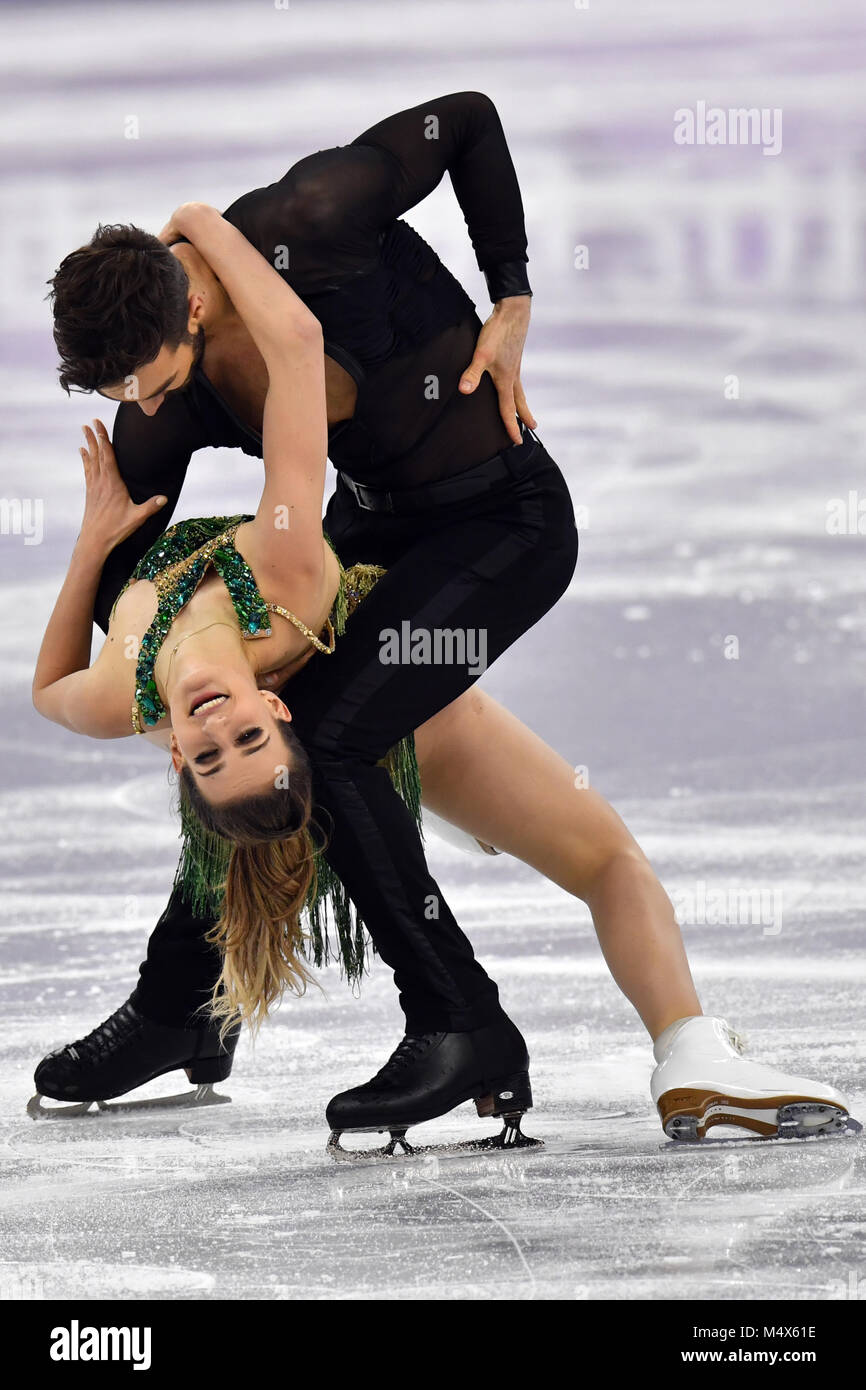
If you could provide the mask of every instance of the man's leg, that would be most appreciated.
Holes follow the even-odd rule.
[[[149,938],[147,957],[140,967],[139,982],[131,997],[132,1002],[147,1018],[159,1023],[182,1028],[201,1027],[204,1020],[199,1010],[210,998],[221,971],[221,952],[204,938],[215,922],[196,915],[184,899],[180,887],[174,887],[166,907]]]
[[[393,967],[410,1032],[434,1027],[455,1031],[480,1026],[498,1013],[496,988],[482,970],[427,867],[416,824],[377,762],[392,745],[472,685],[482,671],[552,606],[570,580],[576,557],[576,540],[567,492],[557,470],[550,468],[544,480],[488,501],[484,512],[459,520],[425,517],[423,523],[393,517],[388,523],[337,525],[337,547],[346,565],[363,556],[388,563],[388,531],[427,530],[388,570],[352,615],[332,657],[308,665],[281,693],[291,709],[295,728],[316,768],[316,795],[330,832],[327,854],[369,930],[380,956]],[[431,659],[423,663],[383,660],[383,635],[402,631],[407,622],[413,631],[431,634]],[[465,651],[454,661],[453,637]]]
[[[397,516],[384,525],[366,527],[357,519],[335,539],[344,564],[366,555],[387,565],[387,572],[352,616],[332,658],[309,666],[283,691],[299,734],[317,770],[316,795],[329,820],[328,857],[364,920],[380,955],[393,967],[407,1021],[407,1037],[372,1080],[332,1098],[326,1112],[335,1131],[385,1127],[396,1131],[443,1113],[471,1097],[482,1114],[516,1116],[532,1105],[526,1042],[504,1014],[495,1015],[495,987],[483,974],[427,866],[417,828],[404,806],[396,817],[390,807],[400,799],[376,762],[399,739],[458,696],[563,593],[575,568],[577,541],[570,501],[561,473],[540,452],[538,473],[443,517],[424,515],[423,532],[396,562],[388,563],[388,544],[380,532],[406,533],[419,524]],[[390,637],[404,634],[409,646],[395,660]],[[517,1141],[508,1119],[505,1142]]]

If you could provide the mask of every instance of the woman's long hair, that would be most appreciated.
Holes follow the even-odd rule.
[[[302,995],[312,978],[299,954],[304,935],[299,921],[314,875],[314,847],[309,827],[312,799],[312,774],[308,756],[286,720],[277,721],[291,756],[287,774],[277,780],[272,790],[223,805],[212,805],[202,795],[186,764],[181,768],[180,799],[207,830],[232,842],[220,917],[205,939],[222,951],[222,971],[207,1006],[212,1018],[219,1020],[221,1041],[238,1021],[248,1023],[253,1036],[285,990]]]

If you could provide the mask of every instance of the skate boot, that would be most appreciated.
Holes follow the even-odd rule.
[[[664,1031],[653,1046],[657,1064],[651,1079],[651,1093],[668,1138],[683,1140],[702,1140],[712,1125],[740,1126],[764,1137],[803,1137],[846,1129],[849,1124],[847,1099],[831,1086],[786,1073],[742,1057],[744,1042],[722,1019],[698,1016],[679,1020]]]
[[[221,1047],[216,1024],[189,1029],[163,1025],[146,1019],[130,1000],[84,1038],[48,1054],[37,1066],[34,1078],[37,1092],[26,1107],[30,1116],[65,1116],[85,1114],[94,1103],[102,1110],[130,1110],[225,1103],[231,1099],[213,1092],[213,1083],[229,1077],[240,1027],[236,1026]],[[169,1071],[183,1068],[196,1089],[179,1095],[127,1102],[120,1106],[106,1106],[105,1101],[120,1096]],[[42,1096],[75,1104],[49,1108],[41,1105]]]
[[[511,1021],[505,1019],[468,1032],[434,1032],[406,1035],[382,1069],[369,1082],[333,1097],[325,1115],[332,1131],[326,1150],[335,1157],[393,1156],[399,1148],[405,1154],[539,1146],[520,1131],[520,1118],[532,1105],[528,1053],[523,1038]],[[407,1127],[439,1117],[472,1098],[479,1116],[502,1118],[504,1130],[494,1137],[459,1144],[416,1149],[405,1141]],[[390,1132],[390,1142],[385,1148],[359,1155],[342,1149],[339,1142],[342,1132]]]

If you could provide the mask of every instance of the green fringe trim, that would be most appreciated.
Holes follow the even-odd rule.
[[[215,833],[206,830],[181,796],[180,805],[182,849],[173,884],[173,890],[180,890],[183,899],[198,917],[216,921],[221,913],[224,888],[232,847],[231,842]]]
[[[323,533],[327,542],[338,561],[340,573],[339,587],[332,610],[332,620],[336,635],[341,636],[345,634],[345,626],[348,615],[348,605],[346,575],[335,548],[327,533]]]
[[[345,976],[353,986],[358,984],[366,970],[370,953],[374,948],[342,882],[328,864],[321,847],[317,847],[315,855],[316,876],[308,897],[302,922],[308,934],[309,946],[305,943],[303,953],[308,963],[320,967],[334,961],[339,962],[341,977]]]
[[[377,582],[386,572],[381,566],[358,562],[342,572],[340,593],[338,599],[342,596],[345,602],[346,617],[351,616],[359,604],[371,591]]]
[[[422,816],[421,807],[422,789],[414,742],[414,734],[410,734],[393,747],[381,762],[388,772],[395,788],[406,803],[416,822],[423,844]]]

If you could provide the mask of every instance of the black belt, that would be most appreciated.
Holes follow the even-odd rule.
[[[503,480],[519,478],[529,471],[540,440],[527,426],[522,426],[522,443],[510,446],[491,458],[460,474],[408,489],[384,491],[358,483],[343,472],[339,472],[339,478],[352,494],[361,509],[383,513],[404,514],[422,511],[435,507],[462,502],[492,489]]]

